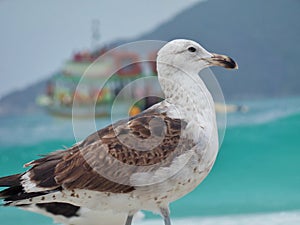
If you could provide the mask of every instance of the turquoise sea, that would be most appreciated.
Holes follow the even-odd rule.
[[[213,170],[203,183],[194,191],[171,205],[171,213],[174,224],[204,224],[208,225],[237,224],[263,224],[267,225],[280,224],[285,225],[300,224],[300,97],[243,102],[250,110],[245,113],[237,113],[229,114],[225,137]],[[76,141],[73,134],[72,121],[67,119],[54,118],[42,112],[33,114],[0,116],[0,176],[21,172],[23,164],[36,158],[39,154],[43,154],[72,145]],[[53,224],[50,218],[13,208],[2,208],[0,210],[0,225],[14,225],[19,224],[30,225],[34,224],[47,225]],[[78,139],[82,138],[95,128],[90,127],[90,122],[82,120],[78,121],[75,129]],[[158,216],[146,212],[146,219],[140,224],[163,224]],[[110,119],[98,119],[96,123],[98,128],[110,123]]]

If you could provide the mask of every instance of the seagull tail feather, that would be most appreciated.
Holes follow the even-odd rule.
[[[0,177],[0,187],[6,187],[19,186],[20,184],[20,179],[23,174],[14,174],[16,175],[12,175],[4,177]]]

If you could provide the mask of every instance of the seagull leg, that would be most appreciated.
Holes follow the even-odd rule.
[[[127,217],[125,225],[131,225],[132,224],[133,214],[129,214]]]
[[[168,207],[164,208],[160,208],[161,214],[164,219],[164,224],[167,225],[171,225],[170,216],[170,212]]]

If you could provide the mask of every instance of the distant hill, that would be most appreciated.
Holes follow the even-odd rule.
[[[139,37],[140,40],[148,39],[169,40],[176,38],[184,38],[196,40],[209,50],[218,53],[224,53],[234,58],[239,63],[239,70],[235,73],[221,69],[214,69],[227,99],[274,97],[300,94],[300,65],[299,60],[300,46],[299,42],[300,32],[300,1],[296,0],[268,0],[264,1],[258,0],[245,1],[237,0],[210,0],[196,4],[184,11],[171,20],[165,23],[153,30]]]
[[[40,107],[36,105],[36,98],[38,94],[44,93],[45,87],[46,87],[47,79],[40,81],[29,86],[21,90],[15,91],[7,95],[0,99],[0,115],[4,114],[13,113],[31,113],[29,112],[40,110]]]
[[[296,0],[268,0],[264,1],[258,0],[245,1],[237,0],[209,0],[204,2],[200,2],[185,10],[169,21],[133,40],[118,40],[112,43],[112,45],[119,44],[136,40],[163,40],[167,41],[176,38],[183,38],[192,39],[198,41],[209,50],[218,53],[223,53],[233,57],[239,63],[239,70],[236,72],[215,68],[218,79],[222,87],[227,100],[240,99],[249,99],[267,97],[277,97],[300,94],[300,67],[299,58],[300,46],[299,42],[300,32],[300,1]],[[21,110],[29,111],[37,108],[34,103],[36,94],[43,91],[45,80],[32,85],[26,89],[22,91],[15,92],[5,97],[0,100],[0,113],[5,109],[6,111],[13,110],[17,111]]]

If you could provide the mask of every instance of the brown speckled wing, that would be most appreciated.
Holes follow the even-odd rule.
[[[186,123],[179,119],[173,119],[169,117],[164,113],[160,113],[154,110],[148,110],[128,120],[123,120],[102,129],[89,136],[82,142],[64,151],[57,151],[45,157],[32,162],[30,172],[31,180],[37,183],[37,186],[47,188],[52,190],[58,188],[71,189],[85,189],[103,192],[120,193],[127,193],[132,191],[136,188],[132,186],[128,183],[131,173],[154,170],[161,166],[168,166],[176,156],[189,149],[194,145],[192,141],[188,140],[182,140],[181,135],[181,130],[185,128]],[[132,166],[132,171],[125,170],[119,165]],[[117,179],[110,179],[110,177],[116,177]]]

